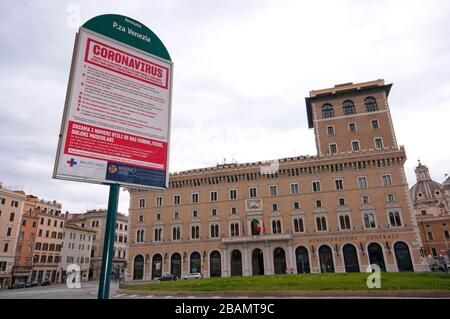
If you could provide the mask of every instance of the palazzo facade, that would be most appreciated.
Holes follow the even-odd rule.
[[[221,165],[170,174],[169,189],[162,191],[130,190],[130,231],[127,280],[151,280],[169,272],[179,276],[186,273],[201,272],[204,277],[265,275],[291,273],[348,272],[366,272],[369,264],[377,264],[382,271],[427,271],[426,261],[420,254],[422,244],[404,170],[406,156],[404,147],[397,144],[388,102],[388,97],[392,84],[385,84],[383,80],[361,83],[346,83],[327,89],[312,91],[305,101],[309,127],[314,130],[318,155],[284,158],[272,161]]]

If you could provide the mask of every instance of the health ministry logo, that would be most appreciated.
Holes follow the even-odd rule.
[[[66,162],[70,167],[71,168],[72,168],[77,165],[77,161],[73,158],[72,158]]]

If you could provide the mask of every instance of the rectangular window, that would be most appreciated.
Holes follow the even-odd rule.
[[[338,200],[339,206],[345,206],[346,205],[345,200],[344,198],[339,198]]]
[[[50,226],[51,224],[51,219],[48,219],[47,225]]]
[[[371,125],[372,129],[377,129],[379,128],[379,124],[378,120],[371,120]]]
[[[156,213],[156,220],[159,220],[157,221],[161,220],[161,213]]]
[[[175,205],[179,205],[181,202],[181,197],[178,193],[177,195],[174,195],[173,198],[173,204]]]
[[[401,225],[401,221],[399,212],[395,211],[396,212],[389,212],[389,219],[391,227],[400,227]]]
[[[7,232],[6,236],[9,237],[10,237],[12,232],[12,228],[10,227],[7,228]]]
[[[343,230],[347,230],[351,229],[350,219],[349,215],[341,215],[340,217],[339,215],[340,229]]]
[[[231,213],[232,215],[236,215],[237,213],[237,208],[236,207],[232,207],[231,209]]]
[[[383,142],[382,138],[376,138],[374,139],[374,143],[375,149],[379,150],[382,149],[383,149],[384,145],[383,147]]]
[[[19,235],[19,240],[23,240],[24,238],[24,232],[20,232]]]
[[[327,229],[326,218],[324,217],[316,217],[316,227],[317,231],[326,231]]]
[[[449,239],[450,237],[449,231],[447,230],[445,230],[444,233],[444,237],[447,239]]]
[[[257,188],[255,187],[251,187],[249,190],[249,192],[250,198],[254,198],[257,197]]]
[[[269,189],[270,196],[277,196],[277,186],[275,185],[271,185],[270,184]]]
[[[212,208],[211,211],[211,216],[217,216],[217,209],[216,208]]]
[[[290,184],[290,186],[291,194],[298,194],[299,192],[299,187],[298,183],[294,183]]]
[[[192,212],[192,216],[193,218],[197,218],[198,216],[198,211],[197,210],[193,210]]]
[[[159,207],[163,205],[163,198],[162,196],[158,196],[157,198],[156,196],[156,206]]]
[[[337,144],[335,143],[331,143],[333,144],[329,144],[329,148],[330,154],[337,154],[338,152],[337,148]]]
[[[431,248],[432,250],[432,254],[433,256],[437,256],[437,252],[436,248]]]
[[[18,201],[14,201],[14,199],[11,203],[11,207],[18,207]]]
[[[354,123],[349,123],[348,126],[349,132],[356,132],[357,128],[356,130],[356,124]]]
[[[304,226],[303,219],[301,218],[295,218],[294,221],[294,232],[296,233],[300,232],[304,232]]]
[[[375,217],[373,213],[365,213],[364,216],[364,224],[365,228],[375,228],[376,226],[375,221]]]
[[[327,126],[327,135],[333,135],[335,134],[334,127],[335,126]]]
[[[335,186],[336,190],[340,190],[344,189],[343,183],[343,179],[335,179]]]
[[[322,201],[320,200],[316,200],[315,202],[315,206],[318,208],[322,207]]]
[[[361,177],[357,177],[357,184],[358,188],[366,188],[368,187],[367,178],[364,176],[359,176]]]
[[[383,186],[388,186],[392,185],[392,183],[391,176],[389,175],[382,175],[382,180]]]
[[[198,203],[199,201],[199,194],[197,193],[192,193],[192,203]]]
[[[427,232],[427,236],[428,240],[433,240],[434,239],[433,236],[432,232]]]
[[[181,238],[181,231],[180,227],[174,227],[172,230],[172,240],[180,240]]]
[[[312,188],[313,192],[319,192],[321,191],[320,182],[321,181],[313,181],[312,184]]]
[[[15,217],[15,213],[10,213],[10,216],[9,221],[12,221],[10,222],[14,221]]]
[[[178,220],[179,218],[179,212],[175,212],[174,215],[174,219]]]
[[[218,192],[216,191],[211,191],[210,194],[210,201],[215,202],[213,201],[217,201],[218,197]]]
[[[360,146],[359,141],[353,141],[351,142],[352,150],[354,151],[358,151],[360,150]]]
[[[387,202],[389,203],[393,203],[395,202],[395,198],[394,194],[390,193],[388,194],[387,195]]]
[[[278,212],[278,204],[277,203],[273,203],[272,206],[272,211],[276,212],[277,210]]]
[[[145,206],[145,198],[140,198],[139,201],[139,208],[144,208]]]
[[[4,253],[8,252],[9,244],[10,243],[4,243],[3,253],[4,251]]]
[[[371,203],[370,202],[369,196],[365,195],[363,196],[362,197],[362,201],[363,205],[367,205]]]
[[[300,209],[300,202],[296,201],[294,201],[293,204],[293,208],[296,209]]]
[[[233,189],[229,190],[229,196],[230,200],[236,200],[237,198],[237,191],[236,189]]]
[[[3,205],[5,204],[6,200],[5,198],[1,197],[0,198],[0,204]]]

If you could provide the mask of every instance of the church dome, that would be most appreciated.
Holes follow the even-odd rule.
[[[423,200],[425,201],[434,200],[442,197],[443,189],[443,185],[431,179],[428,168],[420,163],[415,169],[417,183],[411,187],[410,192],[411,197],[414,202]],[[446,182],[450,183],[449,179],[447,179]]]

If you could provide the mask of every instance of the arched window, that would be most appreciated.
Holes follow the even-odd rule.
[[[353,101],[349,100],[347,100],[343,102],[343,114],[345,115],[349,115],[356,114],[356,110]]]
[[[210,277],[221,277],[221,255],[219,251],[213,251],[210,255]]]
[[[231,276],[242,276],[242,255],[240,251],[235,249],[235,250],[232,251],[230,260],[230,264]]]
[[[231,236],[234,237],[235,235],[235,225],[232,223],[230,227],[231,227]]]
[[[193,252],[190,257],[190,272],[193,273],[201,272],[201,258],[200,253],[197,252]]]
[[[162,255],[160,254],[155,254],[152,259],[152,276],[151,274],[152,279],[156,278],[161,277],[162,273]]]
[[[378,107],[375,98],[371,97],[368,97],[364,99],[364,104],[366,112],[371,112],[378,111]]]
[[[319,249],[319,255],[321,271],[322,273],[329,272],[334,272],[334,264],[333,260],[332,251],[330,247],[326,245],[322,245]]]
[[[133,280],[141,280],[143,279],[144,265],[144,257],[141,255],[137,255],[136,257],[135,255],[133,266]]]
[[[325,118],[330,118],[334,117],[334,110],[332,105],[327,103],[322,106],[322,117]]]
[[[413,272],[414,270],[408,246],[403,242],[397,242],[394,246],[395,255],[398,267],[398,269],[400,272],[404,271],[409,272]]]
[[[308,252],[306,248],[302,246],[298,246],[295,251],[296,257],[297,273],[310,273],[310,268]]]

